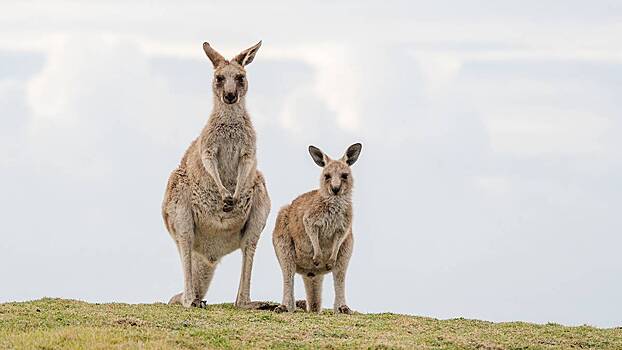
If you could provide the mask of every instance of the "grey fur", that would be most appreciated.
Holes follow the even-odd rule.
[[[226,60],[208,44],[204,43],[203,48],[215,67],[212,86],[214,94],[214,106],[206,125],[197,139],[192,142],[175,171],[170,175],[162,207],[162,214],[166,227],[177,246],[181,259],[184,278],[184,287],[182,292],[173,296],[169,303],[179,303],[186,307],[200,307],[206,305],[202,300],[208,289],[216,267],[222,257],[240,248],[243,257],[239,288],[235,304],[239,307],[253,307],[257,304],[250,301],[250,280],[255,249],[270,210],[270,201],[263,176],[256,168],[256,135],[245,106],[245,97],[248,87],[244,66],[239,61],[248,65],[259,48],[260,43],[244,51],[231,61]],[[227,100],[227,94],[236,98]]]
[[[321,311],[321,291],[324,274],[332,271],[335,291],[334,312],[348,314],[352,312],[345,302],[345,277],[353,246],[352,221],[352,204],[351,195],[353,186],[350,165],[356,161],[361,149],[360,143],[351,146],[340,160],[332,160],[316,147],[310,146],[309,151],[314,161],[323,167],[319,189],[308,192],[298,197],[290,204],[283,207],[279,212],[273,234],[273,245],[283,273],[283,301],[276,311],[293,311],[295,307],[294,293],[294,274],[299,272],[303,277],[307,297],[306,306],[308,311],[317,312]]]

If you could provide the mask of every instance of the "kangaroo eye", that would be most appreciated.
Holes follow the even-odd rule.
[[[331,175],[329,174],[325,174],[324,176],[325,180],[327,180],[331,179]]]
[[[348,174],[346,173],[342,174],[341,173],[341,177],[343,180],[347,180],[348,178]]]
[[[225,78],[225,77],[221,75],[217,75],[216,77],[216,81],[219,83],[220,83],[224,82]]]
[[[236,79],[239,83],[244,83],[244,77],[245,79],[244,75],[238,75],[237,74]]]

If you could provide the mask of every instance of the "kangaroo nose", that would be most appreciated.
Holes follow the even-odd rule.
[[[229,92],[224,95],[225,102],[230,103],[228,104],[235,103],[237,100],[237,95],[234,93]]]
[[[336,196],[336,193],[337,195],[340,189],[339,187],[331,187],[331,189],[334,195],[335,194]]]

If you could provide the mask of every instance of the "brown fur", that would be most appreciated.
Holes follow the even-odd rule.
[[[206,125],[197,139],[193,141],[184,155],[177,169],[170,175],[162,207],[162,214],[166,227],[176,244],[181,258],[184,277],[184,290],[172,297],[169,303],[179,303],[187,307],[206,305],[202,300],[206,293],[217,264],[222,257],[238,249],[242,249],[243,263],[239,289],[235,304],[241,307],[250,307],[254,305],[250,300],[250,278],[256,245],[270,210],[270,201],[263,176],[256,168],[256,135],[245,106],[245,96],[248,88],[244,65],[251,62],[261,43],[242,52],[231,61],[226,60],[205,42],[203,48],[215,67],[212,87],[214,94],[214,106]]]
[[[307,298],[306,303],[308,311],[319,312],[321,308],[321,290],[324,274],[332,271],[334,280],[335,290],[334,311],[342,313],[352,313],[345,302],[345,276],[353,245],[352,224],[352,208],[351,197],[353,182],[350,166],[357,160],[361,147],[359,143],[349,147],[345,156],[338,160],[332,160],[318,149],[312,146],[309,150],[315,162],[323,168],[319,188],[301,195],[279,211],[273,235],[273,245],[283,273],[283,301],[276,311],[293,311],[295,304],[293,293],[294,274],[299,272],[303,277]]]

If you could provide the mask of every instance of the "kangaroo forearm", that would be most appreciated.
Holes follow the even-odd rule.
[[[319,243],[319,233],[317,230],[313,229],[305,229],[305,230],[307,234],[310,239],[313,249],[314,256],[318,256],[321,255],[321,249]]]
[[[254,162],[248,157],[244,157],[241,161],[238,168],[238,172],[237,176],[235,192],[234,193],[234,197],[238,197],[242,188],[247,181],[250,175],[253,168]]]
[[[335,239],[332,246],[331,253],[331,258],[336,258],[340,248],[343,242],[344,242],[347,235],[348,234],[343,234]]]
[[[220,176],[218,169],[218,162],[215,157],[211,157],[207,155],[202,155],[202,162],[207,172],[212,178],[221,192],[224,188]]]
[[[341,246],[341,242],[339,240],[335,240],[333,243],[332,247],[331,252],[330,258],[336,258],[337,255],[340,247]]]

